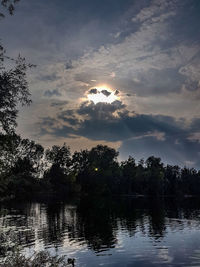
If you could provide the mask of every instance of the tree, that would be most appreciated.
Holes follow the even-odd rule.
[[[30,94],[26,77],[27,69],[34,65],[27,64],[24,58],[19,55],[17,59],[12,59],[6,55],[6,52],[3,46],[0,43],[0,130],[10,134],[14,132],[14,130],[17,125],[16,120],[18,112],[18,105],[20,104],[25,105],[29,105],[31,102],[30,98]],[[20,0],[1,0],[1,5],[8,10],[11,15],[13,14],[15,4]],[[5,60],[9,60],[9,64],[6,65],[11,65],[11,68],[9,69],[5,67]],[[0,13],[0,17],[4,17],[4,13]]]
[[[107,146],[99,145],[97,145],[97,146],[91,149],[88,156],[89,157],[89,161],[94,167],[95,168],[100,168],[104,169],[107,168],[113,164],[113,162],[115,162],[119,153],[114,149]]]
[[[51,187],[52,187],[53,191],[61,191],[61,189],[63,193],[65,193],[67,188],[66,189],[67,183],[67,178],[64,172],[63,168],[62,168],[57,164],[53,164],[50,168],[50,169],[46,171],[44,176],[45,180],[49,182]]]
[[[26,145],[28,144],[32,146],[31,150],[36,147],[35,152],[28,156],[28,150],[23,148],[24,140],[15,134],[15,128],[17,125],[16,121],[17,117],[19,104],[25,105],[29,105],[31,101],[26,75],[27,69],[33,65],[31,65],[26,63],[24,58],[19,55],[17,59],[13,59],[7,56],[4,48],[0,43],[0,175],[1,185],[0,191],[4,190],[5,193],[9,187],[10,180],[11,182],[20,181],[19,177],[27,178],[32,175],[34,164],[36,164],[36,156],[39,163],[40,156],[43,152],[43,148],[39,145],[37,145],[29,140],[25,141]],[[20,0],[1,0],[0,4],[8,11],[10,15],[13,15],[15,4]],[[4,13],[0,12],[0,18],[5,17]],[[25,155],[19,155],[23,151]],[[22,182],[19,188],[23,188]],[[10,66],[9,68],[5,66]]]
[[[58,146],[54,145],[51,149],[47,149],[45,153],[46,154],[46,158],[49,163],[53,165],[55,165],[55,164],[64,169],[65,173],[67,173],[70,171],[71,161],[71,155],[69,146],[66,146],[65,142],[63,146]]]
[[[146,172],[147,170],[148,184],[148,194],[153,195],[161,195],[165,192],[163,192],[164,168],[160,158],[157,158],[153,156],[150,156],[146,161],[146,165],[147,167]]]
[[[54,145],[51,149],[47,149],[45,153],[46,159],[49,164],[51,164],[50,168],[45,172],[44,176],[45,180],[49,183],[53,190],[54,191],[58,191],[63,194],[67,192],[71,192],[72,191],[73,183],[75,183],[75,176],[71,167],[72,163],[70,149],[64,142],[64,146],[58,146]]]
[[[167,165],[165,169],[164,184],[164,188],[166,196],[167,195],[174,195],[178,193],[179,193],[180,189],[179,187],[180,183],[180,178],[181,174],[180,171],[180,167],[176,165],[175,166]]]
[[[121,166],[122,172],[123,174],[122,187],[125,188],[125,193],[132,194],[130,193],[136,192],[136,185],[135,181],[137,168],[136,166],[135,159],[133,157],[129,156],[128,160],[124,161],[122,161]]]
[[[118,164],[116,160],[119,153],[114,149],[107,146],[99,145],[89,150],[84,150],[80,152],[75,152],[72,158],[73,165],[73,169],[77,177],[77,181],[81,186],[82,191],[86,193],[97,194],[102,194],[111,192],[113,188],[116,188],[115,178],[118,171]]]
[[[40,165],[42,157],[43,157],[44,149],[40,144],[35,143],[35,142],[28,139],[23,139],[18,135],[15,134],[9,135],[0,134],[0,152],[1,150],[0,157],[0,173],[4,172],[8,173],[11,168],[15,166],[16,162],[20,159],[22,160],[26,158],[27,159],[29,160],[37,172],[39,169]]]
[[[10,135],[6,135],[0,134],[0,188],[0,192],[4,195],[22,197],[30,195],[30,193],[35,192],[38,185],[38,179],[40,172],[41,160],[43,156],[43,152],[44,150],[42,146],[34,142],[27,139],[23,139],[19,136],[15,134]]]
[[[4,8],[4,9],[8,11],[10,15],[13,15],[15,9],[15,5],[21,0],[1,0],[1,4]],[[4,13],[0,12],[0,17],[5,17]]]
[[[13,133],[15,128],[17,125],[16,120],[18,112],[18,106],[21,102],[22,105],[29,105],[31,102],[30,98],[30,94],[28,86],[28,83],[26,79],[27,68],[31,65],[27,65],[24,58],[21,58],[20,55],[16,61],[16,65],[12,69],[8,70],[3,69],[0,73],[0,129],[7,133]]]
[[[73,169],[76,174],[84,172],[88,166],[89,164],[89,159],[88,154],[89,156],[89,151],[87,150],[82,150],[79,152],[75,151],[72,157],[72,163]]]

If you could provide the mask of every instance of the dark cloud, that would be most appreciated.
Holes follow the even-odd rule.
[[[96,140],[119,141],[125,140],[134,137],[139,137],[150,133],[159,132],[164,134],[168,138],[173,138],[175,139],[184,138],[188,137],[189,129],[185,128],[183,120],[177,120],[173,117],[160,115],[155,115],[137,114],[131,113],[127,110],[125,105],[120,101],[115,101],[111,104],[98,102],[95,106],[95,104],[87,101],[81,104],[77,110],[68,110],[60,112],[57,117],[58,120],[68,121],[73,119],[73,124],[77,123],[76,124],[77,128],[75,132],[73,128],[68,132],[65,133],[65,136],[72,133],[92,139]],[[59,137],[61,133],[60,129],[54,128],[56,129],[52,129]],[[81,116],[81,120],[77,118]],[[64,133],[63,128],[62,133]]]
[[[51,82],[56,81],[60,79],[59,75],[58,77],[54,72],[53,74],[43,75],[37,77],[38,80],[46,82],[49,81]]]
[[[42,120],[44,126],[46,126],[50,127],[54,126],[54,125],[57,121],[57,120],[51,117],[43,117]]]
[[[59,118],[61,119],[65,122],[69,123],[70,125],[75,126],[79,124],[79,120],[77,118],[73,117],[72,118],[68,117],[62,117],[64,118]]]
[[[188,162],[195,165],[195,166],[200,165],[200,161],[198,156],[200,152],[200,144],[197,140],[193,140],[190,138],[192,133],[200,132],[200,119],[194,119],[188,127],[184,119],[177,120],[172,116],[139,114],[131,113],[127,110],[125,105],[120,101],[116,101],[111,104],[105,103],[98,103],[96,104],[86,101],[76,110],[66,110],[59,113],[57,117],[57,122],[64,126],[56,127],[55,119],[45,118],[40,125],[42,133],[49,132],[57,137],[70,137],[71,135],[82,136],[94,140],[103,140],[111,142],[119,141],[123,142],[120,148],[122,158],[130,154],[136,155],[138,159],[143,157],[147,157],[151,155],[162,157],[165,162],[181,164],[182,166]],[[64,124],[66,121],[70,126]]]
[[[117,101],[112,102],[112,104],[101,102],[94,104],[93,102],[89,102],[87,101],[81,104],[79,108],[76,111],[77,114],[82,115],[87,115],[89,119],[96,120],[101,119],[102,121],[107,120],[114,118],[113,113],[117,111],[123,110],[126,106],[120,101],[116,100]]]
[[[56,123],[57,125],[58,120],[51,117],[43,117],[41,121],[37,123],[36,122],[36,127],[38,127],[40,132],[41,137],[43,135],[50,134],[48,133],[52,134],[52,130],[50,129],[55,129],[56,127]]]
[[[131,117],[126,114],[128,113],[118,112],[117,113],[118,116],[113,116],[113,114],[104,112],[100,113],[95,114],[89,119],[83,121],[80,123],[78,133],[91,139],[99,140],[116,141],[120,141],[128,139],[133,137],[137,137],[157,131],[165,134],[165,135],[173,137],[175,139],[179,137],[184,138],[186,133],[182,128],[178,127],[177,123],[171,118],[164,116],[155,116],[151,115],[137,114]]]
[[[105,89],[100,92],[104,94],[104,95],[108,97],[108,96],[112,93],[107,90]]]
[[[93,89],[90,89],[88,93],[91,94],[97,94],[98,92],[99,91],[95,88],[91,88]]]
[[[53,101],[55,102],[51,102],[50,106],[53,107],[61,107],[66,105],[70,102],[68,101]]]
[[[71,60],[70,60],[66,62],[65,67],[68,71],[68,69],[73,69],[73,65]]]
[[[187,90],[192,91],[196,91],[196,90],[200,89],[200,85],[199,80],[193,81],[195,80],[187,79],[186,84],[185,85]]]
[[[200,132],[200,118],[197,118],[193,119],[193,120],[190,127],[191,129],[192,134],[194,132]]]
[[[67,110],[63,111],[59,113],[57,118],[63,122],[66,122],[73,126],[75,126],[79,124],[80,122],[80,121],[76,116],[76,114],[74,110]]]
[[[96,88],[91,88],[93,89],[90,89],[88,93],[91,94],[96,94],[101,93],[104,94],[107,98],[111,93],[111,92],[105,89],[104,89],[100,91]],[[116,96],[116,93],[115,94]]]
[[[55,96],[61,96],[61,93],[57,90],[59,89],[56,89],[52,90],[47,90],[44,92],[44,96],[50,97]]]
[[[66,110],[60,113],[59,112],[59,116],[75,116],[75,110],[71,109],[67,110]]]

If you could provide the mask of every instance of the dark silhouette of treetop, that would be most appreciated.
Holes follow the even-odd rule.
[[[13,15],[14,14],[15,6],[20,0],[1,0],[1,4],[4,10],[6,11],[11,15]],[[4,18],[5,16],[5,11],[3,14],[3,10],[1,13],[0,11],[0,17]]]
[[[20,104],[25,105],[29,105],[31,102],[30,98],[30,94],[26,77],[27,69],[33,65],[26,63],[25,59],[19,55],[17,59],[13,59],[6,55],[6,51],[2,44],[0,44],[0,131],[4,131],[6,133],[13,133],[15,128],[17,124],[16,120],[18,112],[18,105]],[[1,0],[1,6],[5,9],[7,9],[10,14],[13,15],[15,4],[20,0]],[[5,60],[9,60],[11,64],[6,64],[11,66],[10,68],[6,68]],[[4,13],[0,13],[0,17],[4,17]]]
[[[26,77],[27,68],[30,67],[26,63],[24,58],[19,57],[16,61],[16,65],[11,70],[6,70],[2,69],[0,73],[0,125],[1,129],[8,133],[13,132],[17,124],[16,120],[18,112],[18,104],[27,105],[31,104],[30,94]]]

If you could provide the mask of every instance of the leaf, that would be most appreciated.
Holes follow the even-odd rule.
[[[8,8],[10,15],[13,15],[14,9],[14,5],[12,4],[10,4]]]

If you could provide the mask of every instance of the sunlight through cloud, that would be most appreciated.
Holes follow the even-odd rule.
[[[110,104],[115,101],[119,99],[118,94],[118,90],[114,91],[110,88],[106,86],[97,86],[99,87],[92,88],[87,92],[87,96],[88,100],[92,101],[95,105],[96,104],[100,102],[104,103],[108,103]]]

